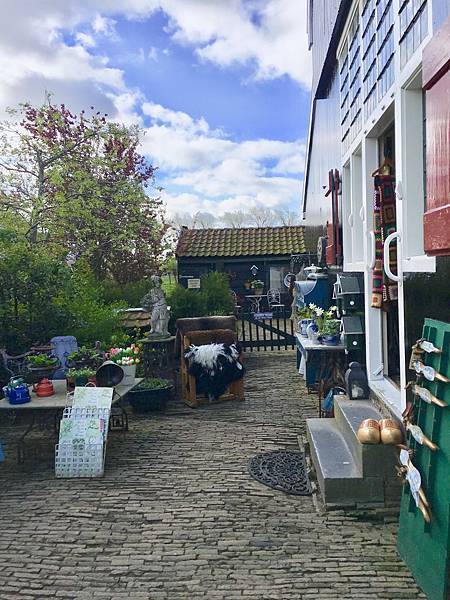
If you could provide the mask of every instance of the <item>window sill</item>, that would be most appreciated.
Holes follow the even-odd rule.
[[[397,417],[401,420],[403,409],[404,411],[402,400],[401,390],[388,380],[385,377],[384,379],[368,381],[370,388],[373,392],[389,409]]]

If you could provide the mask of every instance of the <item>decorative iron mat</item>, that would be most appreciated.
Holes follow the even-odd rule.
[[[255,456],[250,460],[248,469],[251,476],[256,480],[263,484],[276,490],[295,495],[311,495],[313,490],[308,477],[305,458],[303,453],[280,450],[265,453],[261,453]]]

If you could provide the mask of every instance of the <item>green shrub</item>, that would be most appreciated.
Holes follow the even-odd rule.
[[[229,279],[225,273],[213,272],[201,277],[201,290],[189,290],[178,284],[168,299],[168,303],[171,307],[172,327],[177,318],[210,316],[215,315],[229,315],[234,313],[234,303],[230,293]]]
[[[128,308],[136,308],[141,306],[141,300],[148,292],[151,286],[149,279],[145,278],[138,281],[124,284],[120,284],[109,278],[100,283],[102,296],[105,303],[109,304],[117,302],[124,302]]]
[[[179,318],[202,316],[207,314],[205,299],[204,295],[200,292],[196,290],[189,290],[180,285],[176,285],[168,300],[171,312],[171,319],[174,323]]]
[[[72,270],[72,275],[64,291],[61,295],[59,301],[64,304],[70,316],[71,322],[64,333],[74,335],[80,345],[89,344],[95,341],[108,342],[114,334],[120,330],[120,309],[125,306],[123,302],[119,303],[106,304],[103,299],[100,286],[94,277],[88,265],[80,259]]]
[[[220,272],[211,272],[201,278],[201,293],[204,298],[206,309],[206,315],[229,315],[234,313],[234,302],[231,295],[228,275]]]

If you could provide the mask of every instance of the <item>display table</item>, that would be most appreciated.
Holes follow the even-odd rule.
[[[324,416],[321,406],[323,396],[324,386],[330,382],[333,373],[335,369],[343,369],[343,360],[345,356],[345,346],[341,343],[335,346],[320,344],[302,336],[296,332],[297,362],[297,370],[304,376],[308,392],[312,391],[313,387],[318,383],[319,405],[319,416]]]
[[[40,429],[48,430],[57,433],[60,421],[64,408],[71,405],[71,396],[66,394],[66,380],[53,380],[55,394],[49,397],[38,397],[34,392],[30,392],[32,402],[16,405],[10,404],[6,398],[0,400],[0,413],[12,413],[16,415],[23,414],[27,422],[27,428],[17,442],[17,460],[22,463],[25,458],[25,439],[33,430]],[[141,382],[143,378],[135,378],[134,383],[130,385],[121,385],[115,386],[112,402],[112,407],[109,425],[109,430],[128,430],[128,415],[123,407],[122,402],[128,392]]]

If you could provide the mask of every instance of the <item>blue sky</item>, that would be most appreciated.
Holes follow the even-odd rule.
[[[6,83],[0,90],[0,109],[24,100],[40,103],[46,89],[54,93],[56,101],[64,102],[77,110],[92,104],[119,120],[140,125],[145,131],[141,149],[159,169],[158,184],[164,187],[164,199],[170,214],[208,212],[217,216],[229,211],[270,208],[291,208],[299,210],[309,112],[310,57],[306,49],[305,0],[171,0],[45,0],[45,9],[32,6],[24,17],[14,0],[6,0],[6,18],[0,26],[0,64]],[[16,28],[14,37],[9,33],[13,23]]]

